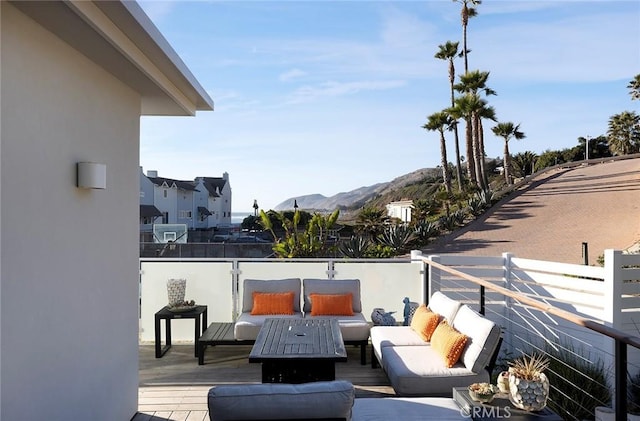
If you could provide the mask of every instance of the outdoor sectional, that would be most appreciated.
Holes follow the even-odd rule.
[[[495,361],[501,342],[501,330],[499,326],[470,308],[448,297],[440,292],[435,292],[429,300],[429,310],[442,316],[454,329],[469,337],[458,362],[450,368],[446,366],[441,355],[410,326],[375,326],[371,328],[372,358],[372,367],[376,367],[379,361],[397,395],[406,396],[440,396],[451,397],[453,387],[466,387],[473,382],[489,382],[491,369]]]
[[[248,341],[255,340],[261,327],[266,319],[275,317],[296,318],[307,318],[318,317],[334,319],[338,321],[343,339],[345,344],[361,346],[361,363],[366,365],[366,348],[369,338],[370,326],[362,312],[360,285],[359,279],[338,280],[316,279],[307,279],[289,278],[291,279],[268,280],[246,279],[243,284],[242,310],[234,325],[234,336],[237,341]],[[294,315],[277,314],[251,315],[254,304],[253,292],[276,293],[293,292]],[[339,295],[352,294],[351,308],[353,315],[331,315],[313,316],[311,294],[324,294]]]
[[[469,420],[469,416],[463,413],[453,399],[435,397],[407,398],[397,397],[375,398],[355,398],[355,388],[350,382],[342,380],[294,384],[275,383],[236,385],[222,385],[211,388],[208,394],[208,408],[211,421],[252,420],[312,420],[316,419],[354,421],[387,421],[400,418],[404,421],[421,421],[425,420],[454,421]]]

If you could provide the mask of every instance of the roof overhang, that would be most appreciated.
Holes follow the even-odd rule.
[[[47,0],[43,1],[11,1],[14,6],[140,94],[142,99],[141,115],[195,115],[196,111],[213,110],[213,101],[141,8],[135,1],[88,0]]]

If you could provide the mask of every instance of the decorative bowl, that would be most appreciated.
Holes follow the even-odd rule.
[[[472,383],[468,388],[469,395],[472,400],[483,403],[489,403],[493,400],[496,393],[496,388],[492,385],[488,383]]]

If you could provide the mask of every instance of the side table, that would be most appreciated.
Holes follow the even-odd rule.
[[[155,358],[161,358],[171,347],[171,320],[176,319],[195,319],[194,356],[198,357],[198,339],[207,327],[207,305],[198,305],[192,310],[181,312],[176,312],[172,311],[166,306],[155,313]],[[161,320],[165,319],[165,344],[163,348],[161,345]]]
[[[561,417],[547,407],[544,408],[540,411],[525,411],[514,407],[508,398],[503,398],[495,397],[492,402],[485,404],[472,400],[469,395],[467,388],[457,387],[453,389],[453,398],[460,408],[463,415],[470,418],[474,421],[492,421],[503,420],[507,418],[511,421],[562,421]]]

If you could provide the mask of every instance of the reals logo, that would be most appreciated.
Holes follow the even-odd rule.
[[[460,409],[460,414],[465,418],[484,419],[488,418],[497,419],[507,419],[511,417],[511,410],[509,406],[501,407],[493,406],[491,407],[478,406],[470,408],[470,410],[464,409]]]

